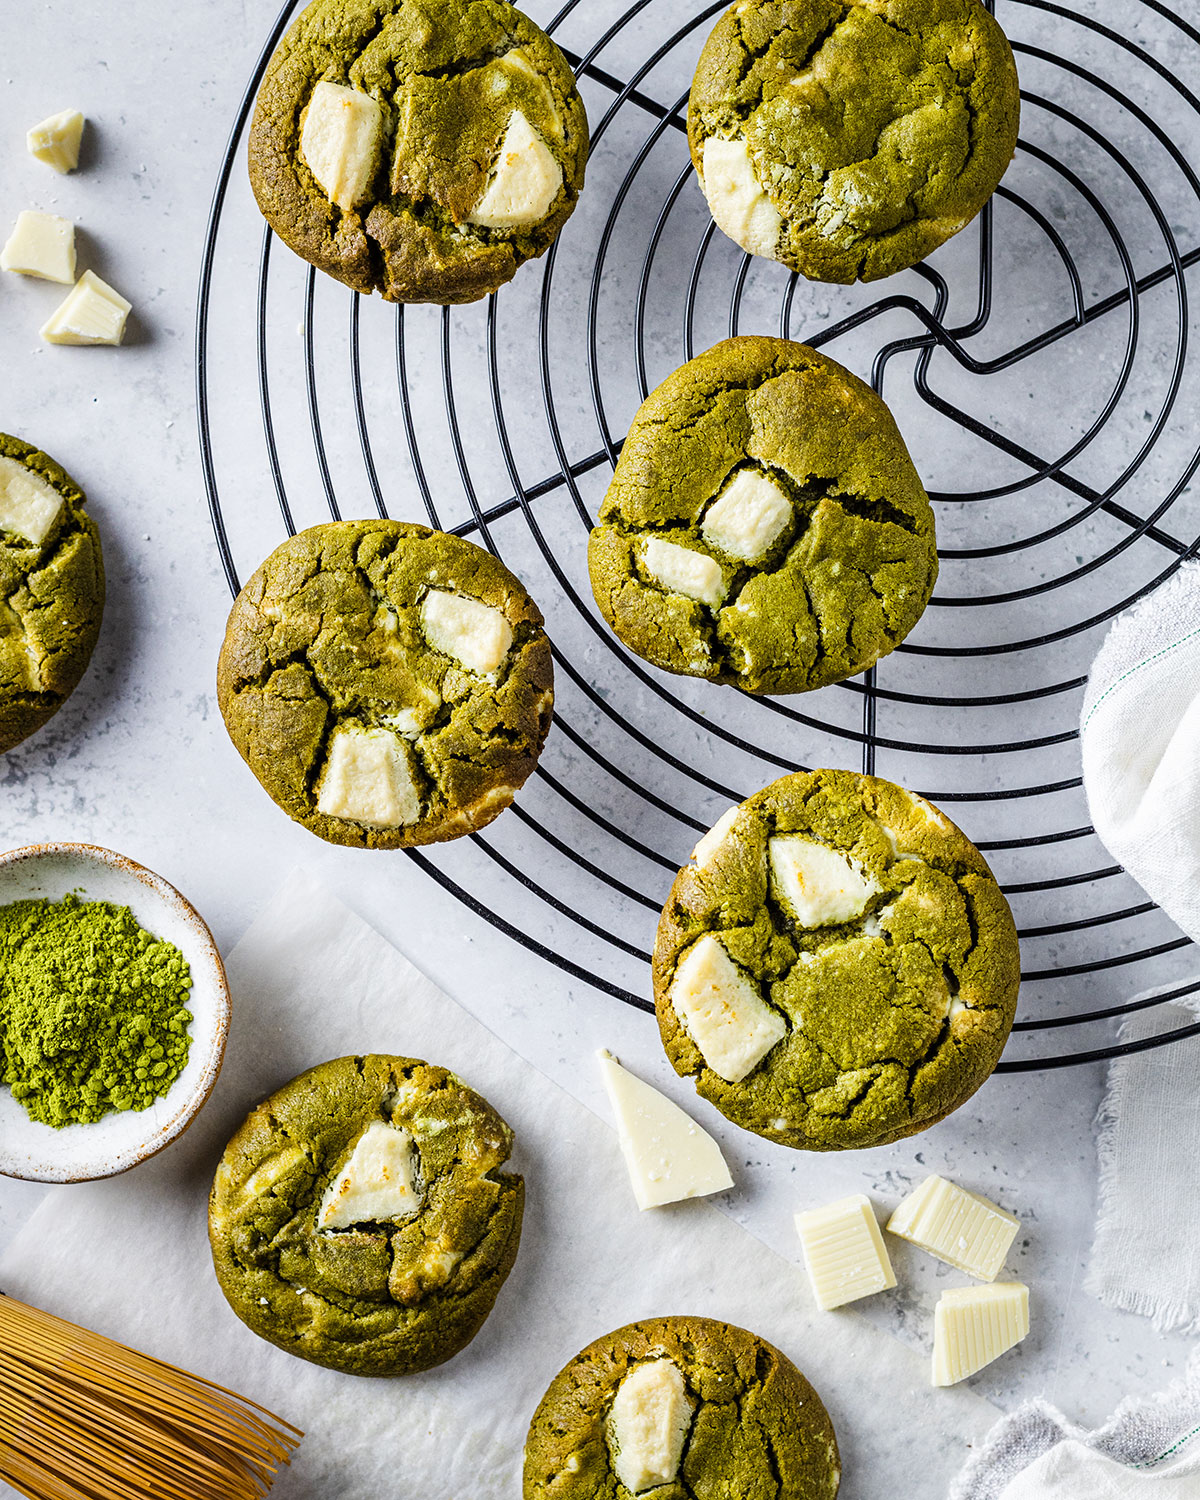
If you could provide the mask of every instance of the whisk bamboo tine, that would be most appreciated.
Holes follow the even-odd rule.
[[[259,1500],[270,1490],[279,1465],[289,1463],[303,1432],[259,1404],[229,1390],[0,1294],[0,1476],[32,1500]]]

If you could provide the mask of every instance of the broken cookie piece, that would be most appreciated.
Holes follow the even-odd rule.
[[[249,174],[258,205],[275,232],[302,258],[360,292],[379,291],[389,301],[452,304],[476,301],[509,281],[524,262],[545,252],[570,216],[582,187],[588,150],[588,123],[570,66],[554,40],[504,0],[314,0],[298,16],[269,63],[259,89],[249,140]]]
[[[723,816],[676,878],[660,918],[653,968],[656,1009],[665,1050],[676,1071],[735,1122],[779,1143],[812,1150],[856,1149],[889,1143],[929,1127],[958,1107],[985,1081],[998,1061],[1012,1024],[1019,982],[1019,949],[1011,911],[984,859],[959,830],[925,800],[883,779],[824,769],[783,777]]]
[[[938,575],[933,513],[900,432],[880,397],[843,367],[805,345],[761,335],[725,340],[668,376],[647,398],[633,420],[588,545],[589,576],[598,608],[624,645],[664,670],[771,694],[809,691],[864,671],[897,646],[917,624]]]
[[[463,539],[404,522],[331,522],[292,537],[272,554],[241,591],[232,609],[218,667],[218,701],[232,740],[266,790],[289,815],[330,842],[373,848],[396,848],[451,839],[483,827],[503,811],[535,766],[550,725],[553,700],[552,656],[540,613],[517,579],[495,557]]]

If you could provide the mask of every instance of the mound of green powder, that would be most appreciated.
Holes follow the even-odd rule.
[[[24,900],[0,907],[0,1077],[32,1118],[56,1127],[95,1121],[113,1110],[142,1110],[166,1093],[185,1066],[190,1042],[187,1029],[192,1017],[185,1005],[191,985],[189,966],[178,948],[141,928],[129,908],[67,896],[59,900]]]

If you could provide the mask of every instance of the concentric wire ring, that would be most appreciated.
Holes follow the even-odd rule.
[[[1108,858],[1088,826],[1076,748],[1080,691],[1106,624],[1200,551],[1200,518],[1189,490],[1200,459],[1189,421],[1200,383],[1191,354],[1188,273],[1200,257],[1200,181],[1177,143],[1200,127],[1200,33],[1158,0],[1102,0],[1094,17],[1044,0],[998,0],[1021,69],[1024,107],[1020,148],[1002,187],[978,221],[925,264],[874,287],[825,288],[743,255],[712,226],[688,161],[685,102],[696,55],[724,0],[693,11],[679,0],[571,0],[544,22],[575,66],[594,127],[588,189],[557,245],[497,295],[468,309],[390,308],[319,277],[263,230],[238,161],[265,63],[300,4],[287,0],[251,77],[217,179],[201,270],[197,327],[197,392],[202,464],[217,545],[231,590],[286,533],[340,515],[400,515],[472,537],[520,573],[547,614],[558,676],[556,728],[538,771],[511,812],[481,836],[409,857],[481,917],[567,973],[633,1006],[650,1009],[646,966],[657,913],[676,868],[722,808],[786,771],[830,764],[874,770],[943,802],[991,859],[1019,917],[1026,967],[1021,1016],[1001,1069],[1016,1071],[1090,1061],[1200,1032],[1197,1023],[1122,1049],[1110,1041],[1114,1019],[1195,992],[1189,944]],[[630,655],[597,616],[586,577],[585,539],[634,409],[671,368],[726,335],[771,331],[824,348],[871,381],[892,405],[936,504],[943,574],[932,604],[912,637],[862,679],[781,701],[666,677]],[[1034,1033],[1076,1027],[1074,1051],[1042,1054]],[[1127,998],[1154,982],[1168,986],[1154,1001]]]

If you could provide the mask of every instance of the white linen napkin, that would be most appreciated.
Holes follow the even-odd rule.
[[[1137,1398],[1123,1404],[1105,1426],[1089,1434],[1072,1427],[1053,1407],[1041,1402],[1028,1403],[1001,1420],[952,1486],[950,1500],[1195,1500],[1200,1493],[1200,1353],[1194,1353],[1184,1379],[1165,1392],[1148,1399]]]
[[[1200,1218],[1196,1214],[1197,1142],[1200,1138],[1200,1036],[1119,1058],[1110,1062],[1107,1091],[1099,1112],[1099,1205],[1095,1238],[1085,1288],[1108,1305],[1150,1317],[1161,1332],[1175,1327],[1200,1332]],[[1136,1012],[1122,1024],[1119,1041],[1137,1042],[1197,1023],[1197,1000],[1185,999]]]
[[[694,1201],[641,1213],[636,1209],[614,1131],[517,1055],[420,973],[377,932],[310,879],[298,872],[260,915],[227,960],[235,1008],[226,1061],[212,1099],[188,1133],[159,1157],[110,1181],[52,1189],[0,1262],[0,1286],[13,1295],[243,1392],[307,1430],[295,1463],[271,1492],[281,1500],[368,1500],[381,1495],[417,1500],[509,1500],[520,1491],[521,1450],[530,1416],[552,1376],[584,1343],[626,1322],[653,1315],[691,1313],[727,1320],[767,1336],[805,1371],[831,1411],[843,1456],[845,1500],[933,1500],[995,1419],[995,1407],[965,1388],[931,1390],[927,1361],[852,1313],[823,1314],[813,1309],[801,1268],[779,1257],[710,1204]],[[224,1142],[252,1106],[299,1071],[328,1058],[369,1051],[422,1057],[446,1065],[476,1087],[512,1125],[518,1141],[513,1164],[527,1179],[526,1215],[518,1261],[483,1330],[467,1349],[439,1369],[393,1381],[356,1378],[305,1363],[253,1336],[228,1309],[215,1283],[206,1233],[207,1192]]]
[[[1082,711],[1081,740],[1084,785],[1095,831],[1106,847],[1157,904],[1193,939],[1200,939],[1200,563],[1187,562],[1162,586],[1116,620],[1091,669]]]

